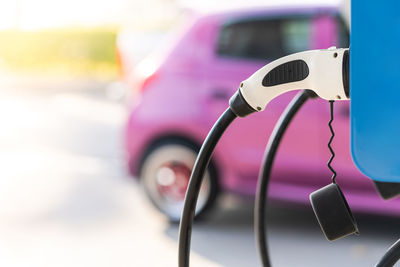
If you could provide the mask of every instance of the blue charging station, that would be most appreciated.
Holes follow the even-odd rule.
[[[400,182],[400,1],[396,0],[375,1],[369,0],[352,0],[351,13],[350,70],[351,118],[351,146],[353,161],[362,173],[374,180],[384,182]]]

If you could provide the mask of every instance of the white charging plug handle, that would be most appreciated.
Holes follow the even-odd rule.
[[[327,100],[349,100],[348,91],[346,95],[345,84],[349,82],[344,79],[344,57],[348,55],[348,49],[340,48],[333,48],[321,50],[313,50],[292,54],[278,59],[268,64],[260,69],[247,79],[241,83],[239,90],[247,104],[257,111],[262,111],[272,99],[286,92],[295,90],[308,89],[313,91],[320,97]]]

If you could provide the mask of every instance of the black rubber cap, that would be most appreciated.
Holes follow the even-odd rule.
[[[252,113],[256,112],[246,101],[239,90],[230,98],[229,103],[231,110],[239,117],[244,117]]]
[[[400,195],[400,183],[384,182],[373,181],[376,189],[382,198],[387,200],[398,196]]]
[[[329,241],[333,241],[352,234],[358,234],[358,228],[355,220],[344,196],[338,185],[334,183],[332,183],[310,194],[310,199],[312,207],[323,232]]]

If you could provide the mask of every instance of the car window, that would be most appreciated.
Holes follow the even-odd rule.
[[[277,19],[257,19],[237,22],[228,24],[223,26],[220,32],[217,45],[217,52],[218,56],[259,60],[271,60],[296,52],[309,49],[310,39],[311,22],[310,18],[288,18],[284,19],[281,18]]]
[[[347,26],[341,17],[337,16],[336,19],[336,20],[338,27],[337,26],[338,32],[337,31],[338,40],[338,47],[346,48],[349,47],[349,31]]]

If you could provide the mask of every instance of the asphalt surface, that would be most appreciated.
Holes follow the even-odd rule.
[[[126,116],[126,110],[123,103],[109,98],[108,83],[91,80],[47,79],[30,79],[0,75],[0,167],[0,266],[21,267],[72,266],[76,267],[101,266],[176,266],[178,226],[167,222],[148,202],[140,187],[126,172],[123,159],[123,126]],[[348,237],[332,243],[325,240],[309,207],[291,207],[275,203],[269,214],[270,219],[269,236],[273,266],[372,266],[387,248],[400,234],[399,219],[369,215],[357,216],[361,235]],[[216,208],[194,226],[192,242],[192,266],[260,266],[254,242],[252,226],[252,201],[226,195],[220,199]]]

